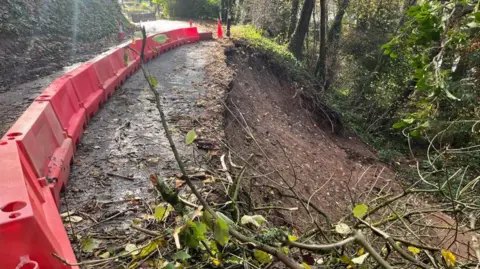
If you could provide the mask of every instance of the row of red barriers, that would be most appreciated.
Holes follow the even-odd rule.
[[[140,58],[134,51],[123,46],[119,46],[96,58],[87,62],[56,80],[47,88],[34,101],[0,141],[0,166],[2,170],[0,181],[0,247],[3,251],[0,261],[0,268],[11,269],[34,268],[38,269],[63,268],[78,268],[74,266],[67,266],[52,255],[54,253],[73,264],[77,262],[59,213],[61,190],[67,185],[74,153],[86,126],[92,116],[96,114],[100,107],[129,76],[140,67]],[[190,42],[197,42],[200,38],[196,27],[191,27],[149,36],[146,42],[145,60],[149,60],[164,52]],[[128,45],[138,51],[142,48],[142,41],[138,40]]]

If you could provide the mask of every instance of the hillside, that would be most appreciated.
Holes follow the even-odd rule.
[[[0,6],[0,68],[2,72],[0,76],[0,91],[8,90],[11,86],[34,78],[38,75],[47,75],[63,66],[91,58],[110,44],[114,44],[118,30],[118,21],[122,20],[127,25],[117,1],[89,0],[80,1],[70,0],[55,0],[51,1],[41,0],[24,1],[20,0],[8,0]]]

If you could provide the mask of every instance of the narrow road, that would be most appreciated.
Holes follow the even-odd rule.
[[[8,91],[0,92],[0,137],[2,137],[16,120],[38,95],[57,78],[81,64],[81,62],[79,62],[55,72],[48,76],[35,78],[31,81],[9,87],[5,87],[9,89]],[[180,21],[159,20],[143,23],[148,33],[156,33],[189,26],[189,22]],[[103,50],[106,51],[111,48],[107,47]],[[95,57],[93,54],[91,58]],[[6,86],[10,85],[2,85]]]
[[[138,71],[118,90],[91,121],[82,139],[77,151],[68,187],[63,200],[62,211],[72,211],[83,217],[83,221],[73,224],[74,228],[69,233],[75,232],[83,236],[103,234],[107,226],[110,234],[123,238],[132,232],[129,226],[134,219],[144,219],[146,211],[153,215],[151,206],[154,196],[151,192],[152,186],[148,179],[150,174],[157,173],[162,177],[168,178],[174,176],[178,170],[162,128],[153,93],[148,88],[142,72]],[[193,128],[194,118],[202,113],[202,100],[205,96],[205,67],[209,60],[209,53],[219,47],[215,41],[207,41],[183,46],[162,55],[148,63],[148,68],[158,81],[157,89],[161,94],[166,115],[175,141],[182,155],[191,157],[192,151],[185,146],[185,133]],[[114,216],[112,220],[90,228],[96,223],[92,220],[104,220]],[[107,244],[115,244],[111,239]]]

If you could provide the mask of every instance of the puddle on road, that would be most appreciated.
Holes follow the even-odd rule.
[[[154,97],[147,87],[143,74],[140,70],[132,76],[111,98],[90,122],[77,151],[67,191],[62,202],[62,212],[69,210],[89,217],[82,222],[75,224],[75,231],[84,229],[89,232],[96,232],[87,228],[93,224],[90,220],[104,219],[116,214],[122,214],[122,218],[116,218],[107,226],[121,229],[126,228],[136,216],[138,206],[128,201],[134,196],[142,201],[154,197],[149,193],[151,184],[148,178],[151,173],[158,173],[163,176],[171,176],[178,171],[177,166],[162,128]],[[185,140],[185,133],[193,127],[192,117],[201,112],[195,103],[205,92],[202,84],[205,74],[204,70],[209,42],[203,42],[184,46],[164,54],[148,63],[148,67],[157,80],[167,118],[175,141],[182,155],[191,154],[191,150],[186,153]],[[119,175],[134,179],[130,180],[115,176],[107,175],[107,173]]]

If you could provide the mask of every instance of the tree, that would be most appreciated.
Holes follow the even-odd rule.
[[[302,57],[303,46],[308,29],[315,2],[314,0],[305,0],[301,11],[301,15],[294,33],[292,38],[289,44],[289,49],[297,59],[301,59]]]
[[[295,29],[296,24],[297,20],[299,4],[299,0],[292,0],[291,13],[290,22],[288,31],[287,36],[288,39],[290,39]]]
[[[324,74],[325,82],[324,89],[326,92],[329,88],[334,78],[336,71],[335,71],[337,64],[338,60],[337,60],[339,49],[339,45],[342,32],[343,19],[350,2],[350,0],[342,0],[342,1],[339,7],[333,23],[328,33],[328,39],[327,37],[328,45],[326,51],[330,57],[326,63],[326,67],[324,67]],[[320,67],[317,65],[318,70],[316,71],[321,71]],[[318,64],[321,64],[320,60]]]
[[[326,0],[320,0],[321,11],[320,20],[320,50],[319,57],[316,68],[315,73],[319,75],[320,86],[323,90],[324,86],[327,72],[327,52],[326,47],[327,43],[326,36],[327,18],[326,5]]]

